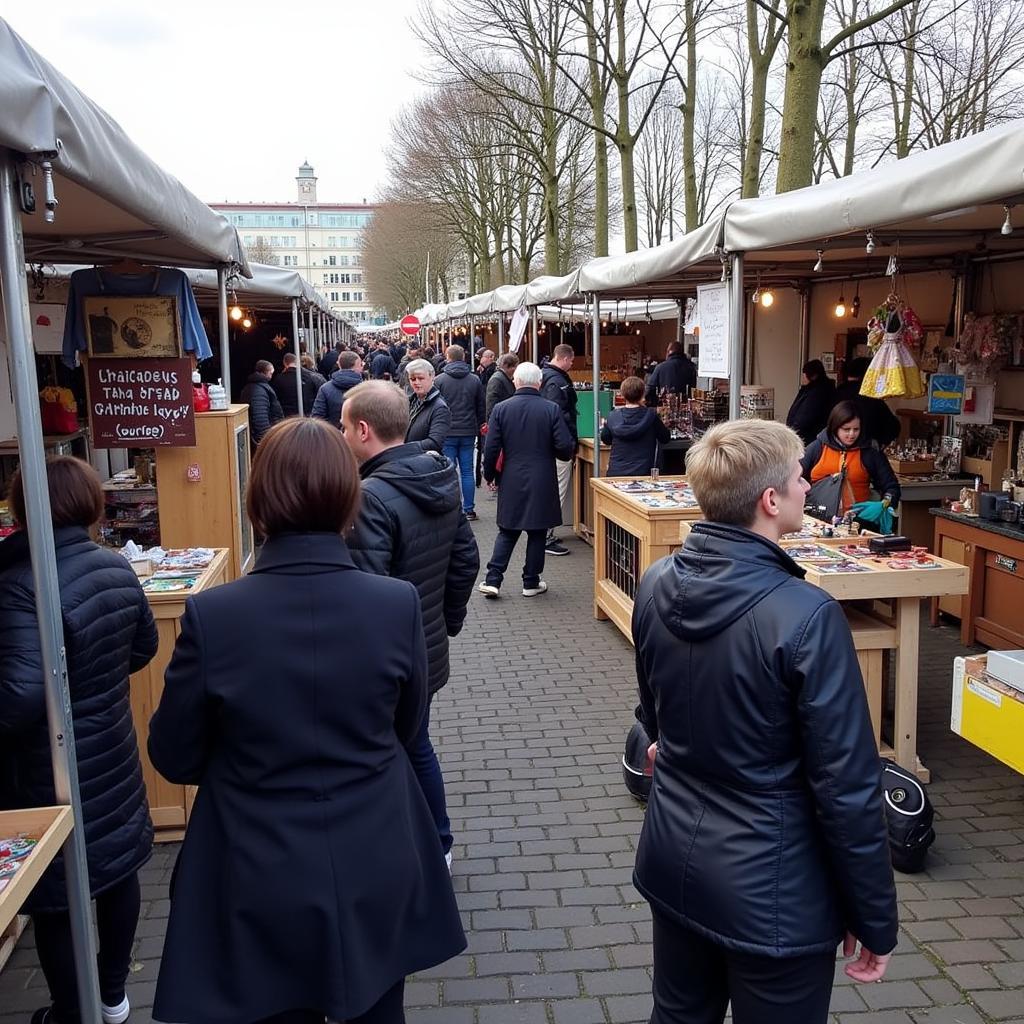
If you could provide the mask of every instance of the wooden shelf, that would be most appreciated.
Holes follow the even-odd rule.
[[[25,859],[7,886],[0,894],[0,932],[4,931],[13,919],[47,867],[59,851],[67,836],[71,833],[73,822],[70,806],[57,806],[0,812],[0,838],[9,838],[23,833],[39,841],[30,855]]]

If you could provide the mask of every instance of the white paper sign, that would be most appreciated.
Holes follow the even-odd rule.
[[[517,353],[523,338],[529,317],[528,309],[524,306],[520,306],[516,311],[511,322],[509,338],[509,351],[513,353]]]
[[[697,313],[696,319],[700,330],[699,337],[698,376],[710,378],[729,378],[729,288],[727,282],[698,286]]]
[[[61,355],[66,309],[64,303],[31,303],[30,308],[32,337],[36,353]]]

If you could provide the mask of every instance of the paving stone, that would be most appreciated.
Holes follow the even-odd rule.
[[[1024,1010],[1024,993],[1020,989],[1003,991],[987,990],[977,992],[973,998],[983,1013],[996,1020],[1004,1020],[1021,1015]]]
[[[577,997],[580,993],[579,982],[576,973],[557,973],[553,972],[531,975],[515,976],[511,978],[512,991],[515,998],[522,999]]]
[[[932,943],[931,948],[946,964],[983,963],[1006,960],[1007,956],[990,940],[965,940],[963,941],[943,941]]]
[[[911,1014],[916,1024],[986,1024],[983,1019],[971,1005],[964,1003],[960,1003],[953,1005],[936,1007],[918,1010],[912,1010]]]
[[[886,979],[882,984],[861,986],[859,991],[865,1003],[872,1009],[904,1008],[926,1006],[932,1005],[932,1000],[916,983],[909,981],[896,981]]]
[[[482,1005],[478,1011],[478,1024],[548,1024],[548,1020],[545,1005],[539,1002],[515,1002],[510,1004]]]
[[[561,1001],[548,1004],[548,1009],[554,1024],[605,1024],[607,1019],[600,1001],[591,999],[580,998],[569,1001]]]
[[[510,989],[508,980],[503,977],[453,979],[443,982],[443,998],[445,1005],[464,1003],[476,1004],[480,1002],[496,1000],[505,1001],[509,999]]]

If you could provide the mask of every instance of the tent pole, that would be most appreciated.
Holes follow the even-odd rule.
[[[499,313],[497,321],[498,343],[498,357],[500,357],[504,350],[505,344],[505,329],[504,316]]]
[[[300,357],[299,330],[300,318],[298,306],[298,299],[293,297],[292,304],[293,350],[298,361]],[[301,374],[297,375],[297,389],[300,414],[302,414],[302,405]],[[298,363],[297,366],[302,364]]]
[[[744,253],[735,253],[730,256],[731,272],[729,288],[730,309],[729,366],[729,419],[736,419],[740,418],[740,403],[744,363],[744,316],[745,312],[744,289]]]
[[[593,377],[592,381],[593,395],[592,399],[593,403],[594,458],[593,475],[595,479],[600,477],[600,455],[601,451],[600,432],[600,335],[601,329],[600,298],[598,293],[593,293],[592,347],[592,359]]]
[[[221,266],[217,268],[218,296],[218,318],[220,347],[221,381],[228,397],[229,405],[231,400],[231,377],[229,335],[229,326],[226,283],[227,271],[225,267]]]
[[[800,330],[799,341],[800,367],[802,368],[810,358],[811,311],[810,288],[805,284],[800,289]]]
[[[66,654],[38,394],[39,390],[31,334],[24,250],[14,161],[8,153],[0,156],[0,284],[16,420],[30,554],[43,672],[46,710],[56,801],[71,808],[74,827],[62,846],[80,1011],[83,1024],[100,1024],[100,999],[88,872],[75,743],[68,684]]]
[[[677,307],[677,322],[676,339],[677,343],[685,349],[685,299],[676,299]]]
[[[538,307],[534,306],[531,311],[532,343],[532,356],[533,362],[539,365],[539,344]]]
[[[311,303],[307,308],[307,337],[306,346],[307,352],[311,354],[315,351],[314,328],[314,319],[316,312]],[[301,417],[305,414],[301,385],[301,372],[300,349],[296,335],[295,347],[297,362],[296,370],[297,374],[298,412]]]

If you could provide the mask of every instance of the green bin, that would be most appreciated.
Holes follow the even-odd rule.
[[[577,431],[579,437],[594,437],[594,393],[590,390],[577,392]],[[614,391],[602,389],[599,393],[599,402],[600,414],[602,418],[606,417],[613,407],[614,401]]]

